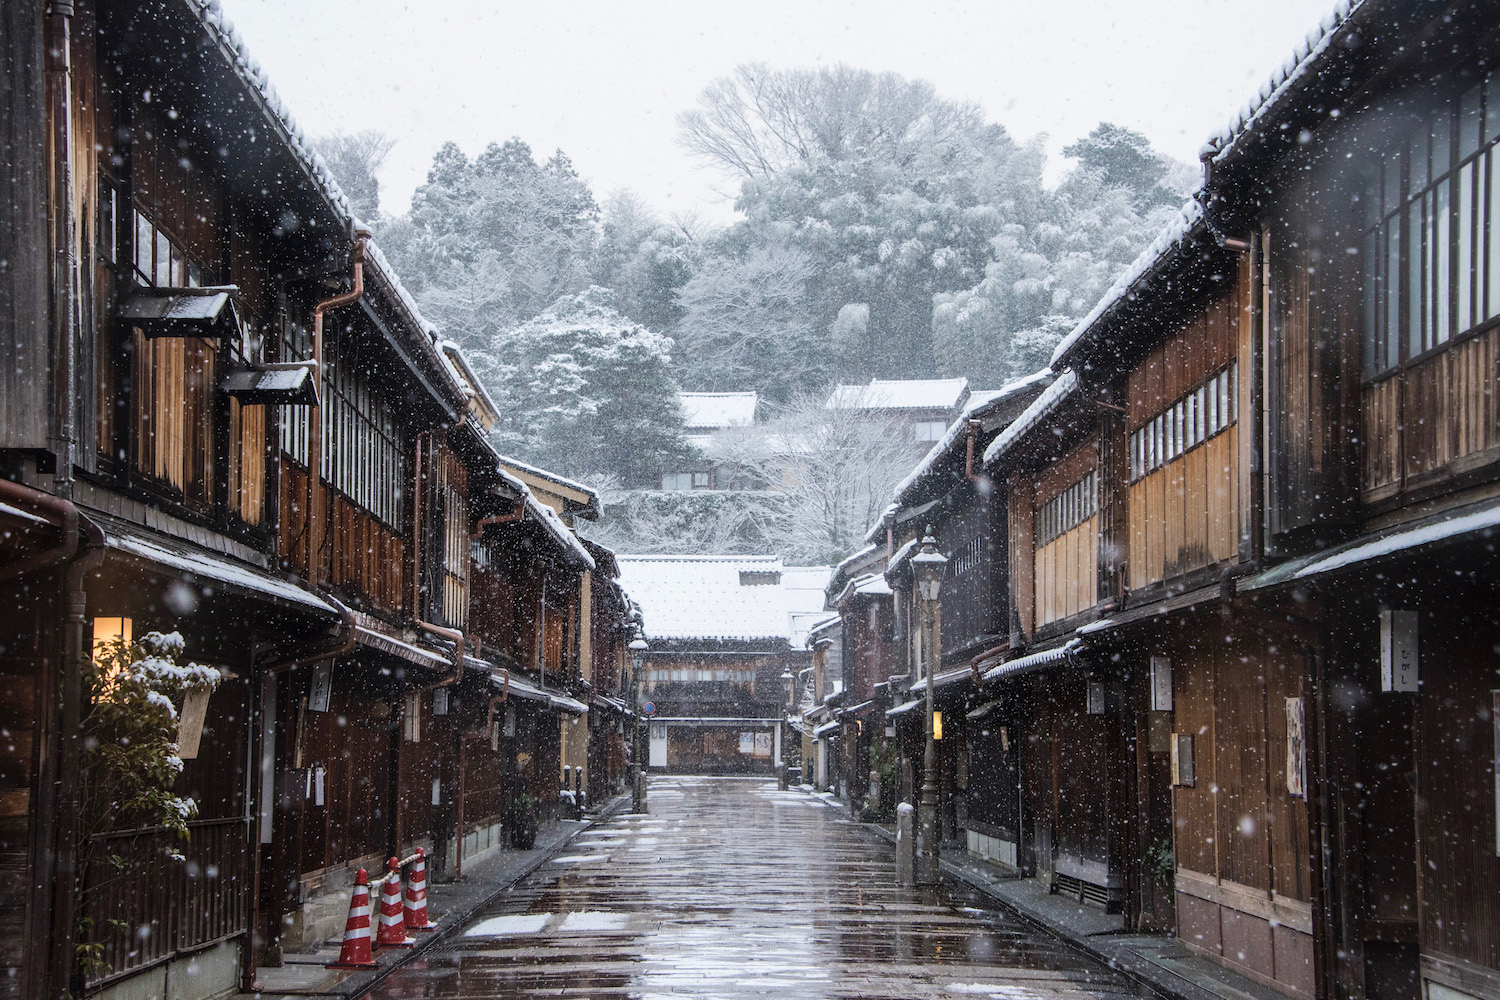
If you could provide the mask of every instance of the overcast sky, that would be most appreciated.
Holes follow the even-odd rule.
[[[975,100],[1020,139],[1046,132],[1053,153],[1103,120],[1140,130],[1161,150],[1190,163],[1207,135],[1225,123],[1333,5],[1333,0],[999,0],[964,2],[765,0],[744,3],[573,1],[524,3],[463,0],[223,0],[224,6],[304,128],[314,135],[330,130],[382,129],[399,140],[382,173],[382,210],[403,212],[441,142],[452,139],[473,155],[491,141],[520,136],[542,157],[561,147],[601,198],[620,188],[632,188],[665,215],[696,211],[710,221],[728,221],[734,188],[722,175],[691,160],[675,143],[675,115],[692,106],[704,86],[743,62],[760,61],[781,67],[846,64],[930,80],[944,97]]]

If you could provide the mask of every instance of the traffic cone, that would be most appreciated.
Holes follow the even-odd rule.
[[[326,968],[370,968],[376,965],[372,955],[370,921],[371,911],[367,872],[362,868],[357,872],[355,885],[340,954],[336,962],[328,964]]]
[[[416,859],[412,866],[405,893],[404,922],[406,930],[429,931],[436,931],[436,923],[429,921],[426,897],[426,875],[425,852],[422,847],[415,848]]]
[[[400,866],[399,860],[393,856],[388,862],[388,873],[382,883],[379,923],[375,943],[377,947],[411,947],[416,941],[406,936],[403,920]]]

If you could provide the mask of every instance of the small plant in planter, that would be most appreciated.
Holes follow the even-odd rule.
[[[518,849],[529,850],[534,846],[537,832],[537,818],[538,800],[528,793],[522,792],[513,797],[511,804],[510,838],[512,846]]]

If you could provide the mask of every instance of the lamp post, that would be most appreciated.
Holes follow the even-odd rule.
[[[937,806],[937,789],[935,781],[936,753],[934,734],[934,674],[938,658],[935,613],[947,557],[938,552],[930,524],[921,542],[920,550],[912,559],[912,570],[921,604],[923,631],[921,645],[924,670],[926,734],[923,782],[919,798],[916,875],[917,885],[937,885],[940,880],[940,866]]]
[[[782,733],[788,731],[788,724],[794,710],[793,691],[795,678],[788,667],[780,677],[784,696],[782,719],[777,722],[775,767],[777,772],[779,790],[786,791],[789,786],[789,773],[785,755],[785,749]]]
[[[638,623],[634,636],[628,647],[631,653],[633,671],[632,676],[636,718],[634,729],[631,776],[632,780],[633,812],[639,814],[647,812],[646,777],[642,764],[641,713],[641,675],[645,653],[649,648]]]

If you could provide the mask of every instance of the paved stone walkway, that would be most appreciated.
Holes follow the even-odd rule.
[[[1133,983],[983,902],[967,885],[919,894],[896,884],[891,850],[822,800],[757,779],[660,778],[651,783],[649,816],[621,815],[590,830],[477,915],[465,929],[391,974],[367,995],[384,1000],[402,998],[655,997],[922,998],[975,996],[1015,1000],[1118,998],[1139,995]]]

